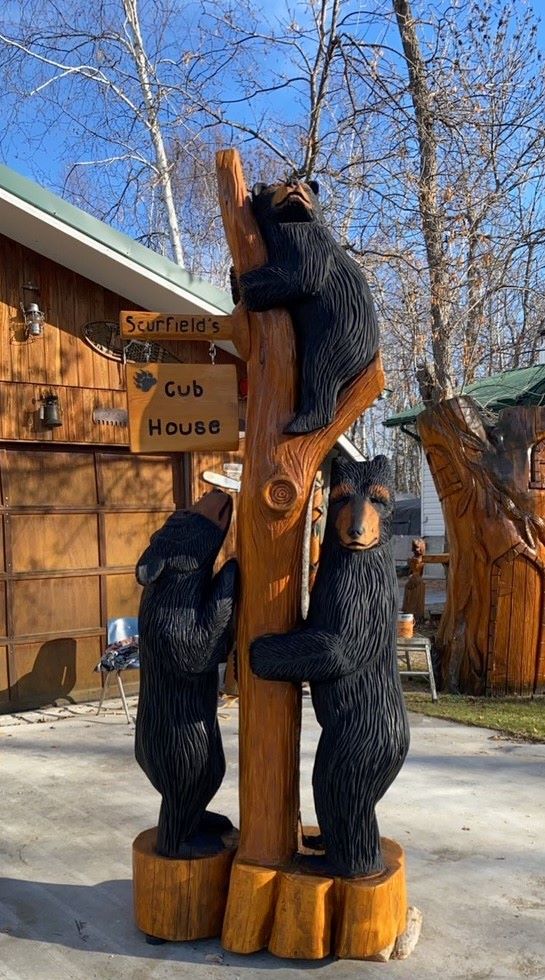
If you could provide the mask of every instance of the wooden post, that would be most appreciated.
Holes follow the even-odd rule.
[[[377,398],[385,383],[379,355],[343,393],[333,422],[327,428],[305,435],[287,436],[282,431],[295,412],[296,372],[294,335],[288,312],[281,310],[247,314],[240,308],[237,315],[248,315],[250,342],[248,369],[249,385],[245,461],[238,512],[238,554],[242,583],[238,614],[238,671],[240,695],[240,844],[235,863],[249,862],[271,867],[288,864],[297,848],[300,712],[300,692],[291,684],[259,680],[250,672],[248,652],[251,639],[265,632],[282,632],[294,627],[299,614],[302,546],[306,512],[316,471],[340,435]],[[234,149],[217,154],[219,196],[226,235],[237,275],[265,263],[267,255],[251,209],[239,155]],[[226,930],[233,928],[232,917],[244,913],[242,896],[232,894],[239,877],[232,875]]]

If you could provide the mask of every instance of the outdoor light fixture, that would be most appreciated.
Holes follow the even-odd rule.
[[[42,403],[39,410],[39,417],[45,427],[50,429],[58,427],[63,425],[58,395],[50,392],[42,396],[41,401]]]
[[[23,313],[25,326],[25,338],[42,336],[45,317],[44,313],[40,309],[38,303],[34,300],[30,301],[25,294],[30,293],[35,293],[39,291],[38,287],[30,283],[27,283],[22,285],[23,297],[21,308]]]

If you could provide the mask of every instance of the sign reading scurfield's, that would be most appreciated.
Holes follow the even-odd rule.
[[[234,365],[141,363],[127,365],[127,385],[130,435],[130,444],[132,452],[171,452],[213,450],[233,450],[238,448],[239,423],[236,369]]]
[[[142,341],[151,340],[233,340],[232,318],[228,316],[184,313],[165,313],[138,311],[121,311],[120,316],[120,332],[122,338]]]

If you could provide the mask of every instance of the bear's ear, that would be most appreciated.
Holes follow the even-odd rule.
[[[319,184],[317,181],[313,180],[309,180],[308,185],[315,195],[317,198],[319,195]]]
[[[158,579],[165,567],[165,560],[161,558],[154,553],[152,548],[148,548],[139,559],[137,563],[135,573],[138,583],[143,586],[147,585],[154,582]]]
[[[372,475],[371,479],[375,479],[388,485],[393,483],[393,470],[389,460],[385,455],[378,455],[369,461],[368,465]]]
[[[346,478],[347,474],[350,469],[350,462],[342,456],[337,456],[332,462],[330,482],[332,486],[342,482]]]
[[[253,185],[252,192],[252,199],[254,199],[261,195],[267,188],[267,184],[262,182],[258,182]]]

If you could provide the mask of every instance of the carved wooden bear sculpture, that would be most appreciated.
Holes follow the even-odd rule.
[[[268,252],[268,264],[239,276],[240,291],[248,310],[261,311],[280,306],[286,307],[291,314],[295,331],[299,374],[299,395],[297,413],[285,431],[291,433],[306,433],[323,427],[333,420],[339,390],[362,371],[375,355],[379,345],[378,327],[372,298],[363,272],[336,241],[325,225],[318,200],[318,183],[292,182],[274,185],[256,184],[252,193],[252,206]]]
[[[190,509],[176,512],[152,538],[136,567],[137,579],[144,587],[139,611],[140,691],[136,723],[136,759],[162,798],[158,827],[157,853],[169,857],[191,856],[195,851],[221,847],[220,833],[232,827],[228,818],[204,811],[221,784],[226,768],[217,717],[218,666],[227,656],[231,635],[237,576],[237,561],[229,560],[214,577],[213,566],[229,526],[233,500],[221,491],[211,491]]]
[[[398,773],[408,750],[409,732],[397,666],[396,643],[397,585],[391,540],[393,494],[391,470],[385,456],[367,462],[336,461],[333,466],[327,524],[317,577],[311,595],[308,617],[303,626],[284,635],[268,635],[255,640],[251,648],[252,670],[262,678],[310,682],[313,702],[322,733],[317,750],[313,776],[315,805],[325,850],[325,861],[315,863],[322,872],[345,876],[368,875],[383,869],[375,807]]]

